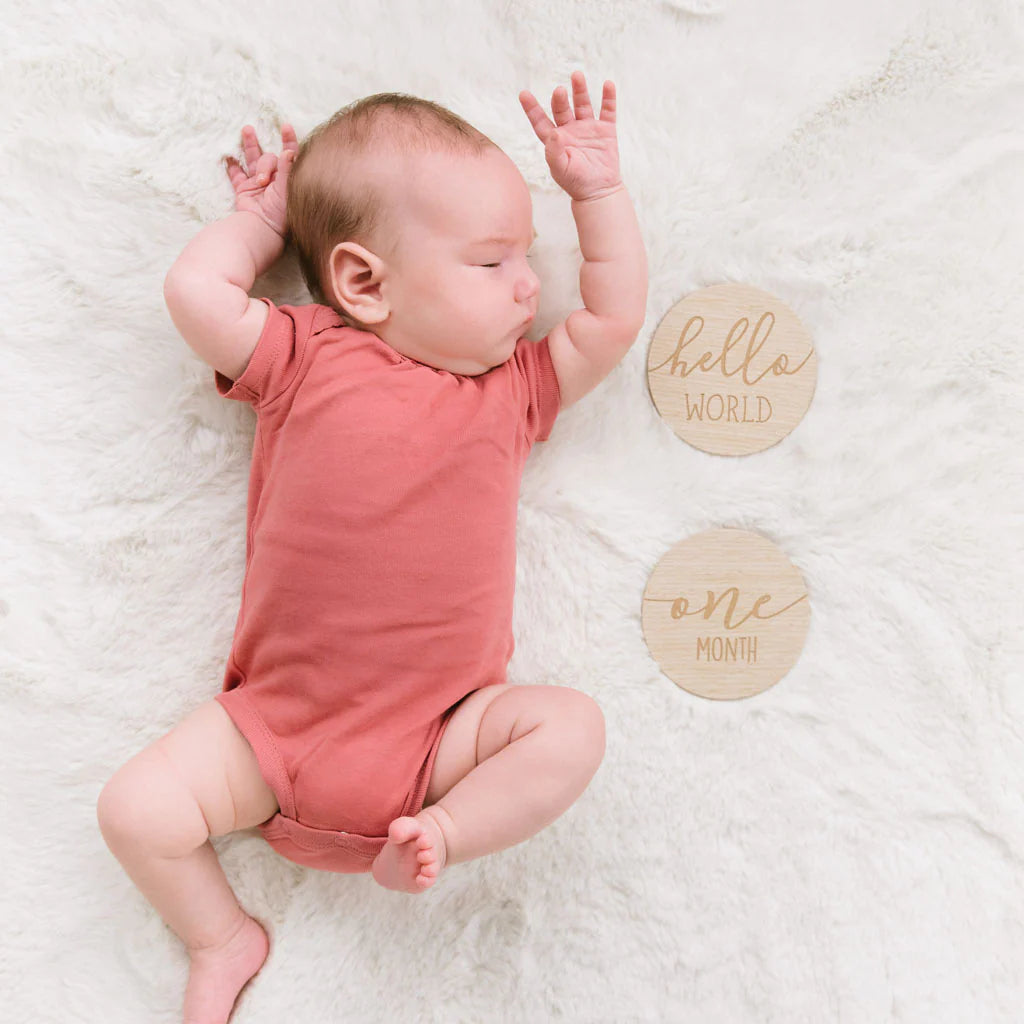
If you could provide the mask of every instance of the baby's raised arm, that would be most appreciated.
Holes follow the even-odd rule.
[[[238,162],[228,157],[228,172],[236,193],[236,211],[206,227],[190,241],[166,275],[163,292],[170,316],[182,337],[204,361],[233,381],[239,378],[246,367],[264,327],[268,313],[266,304],[247,295],[256,279],[274,264],[283,251],[287,238],[286,199],[287,175],[299,146],[293,129],[287,123],[282,130],[283,148],[280,159],[273,154],[263,154],[250,126],[243,128],[243,145],[249,172],[242,171]]]
[[[584,305],[548,333],[549,350],[559,383],[562,409],[567,408],[607,376],[633,344],[644,322],[648,285],[647,256],[635,210],[620,175],[616,133],[616,97],[614,83],[605,81],[600,118],[595,118],[582,72],[572,73],[574,110],[564,89],[558,86],[552,97],[553,124],[530,91],[523,90],[518,97],[538,137],[545,145],[545,155],[554,180],[569,194],[584,261],[580,270],[580,291]]]

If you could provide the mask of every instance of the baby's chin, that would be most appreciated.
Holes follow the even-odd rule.
[[[500,357],[502,361],[512,354],[518,342],[521,335],[514,332],[510,332],[500,339],[491,347],[489,351],[481,353],[481,361],[487,362],[490,359]]]
[[[519,340],[524,335],[511,332],[507,336],[501,339],[489,350],[480,352],[477,358],[482,368],[466,375],[477,376],[487,372],[505,363],[512,357]]]

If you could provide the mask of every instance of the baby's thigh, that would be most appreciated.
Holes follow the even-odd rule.
[[[214,698],[198,706],[178,726],[159,741],[184,778],[203,809],[212,837],[257,825],[267,820],[279,809],[277,798],[262,775],[253,749],[223,706]]]
[[[218,836],[262,823],[278,811],[278,800],[262,775],[252,748],[221,704],[212,698],[198,706],[170,731],[126,763],[108,785],[117,790],[118,776],[122,776],[121,792],[129,796],[122,804],[134,804],[134,815],[140,815],[139,801],[130,798],[132,793],[146,791],[152,794],[151,814],[159,816],[185,800],[201,812],[210,836]],[[180,800],[174,796],[173,786],[181,795]]]

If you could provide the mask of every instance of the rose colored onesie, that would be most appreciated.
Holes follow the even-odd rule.
[[[236,382],[215,371],[218,393],[253,405],[257,416],[248,494],[246,564],[239,612],[219,700],[250,743],[281,810],[258,828],[276,852],[302,865],[344,873],[368,871],[394,818],[420,812],[443,730],[457,702],[479,687],[502,683],[514,646],[512,631],[517,503],[523,464],[534,442],[548,439],[561,399],[546,337],[536,344],[522,337],[508,361],[475,378],[440,370],[400,354],[371,333],[347,327],[329,306],[278,306],[264,297],[270,316],[246,369]]]

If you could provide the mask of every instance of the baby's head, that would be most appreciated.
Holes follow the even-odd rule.
[[[314,299],[335,309],[348,325],[374,333],[401,354],[439,369],[474,377],[508,360],[538,308],[539,281],[526,259],[534,237],[531,194],[518,168],[499,147],[453,112],[429,101],[399,93],[380,93],[348,105],[312,131],[302,143],[288,179],[288,220],[305,281]]]

